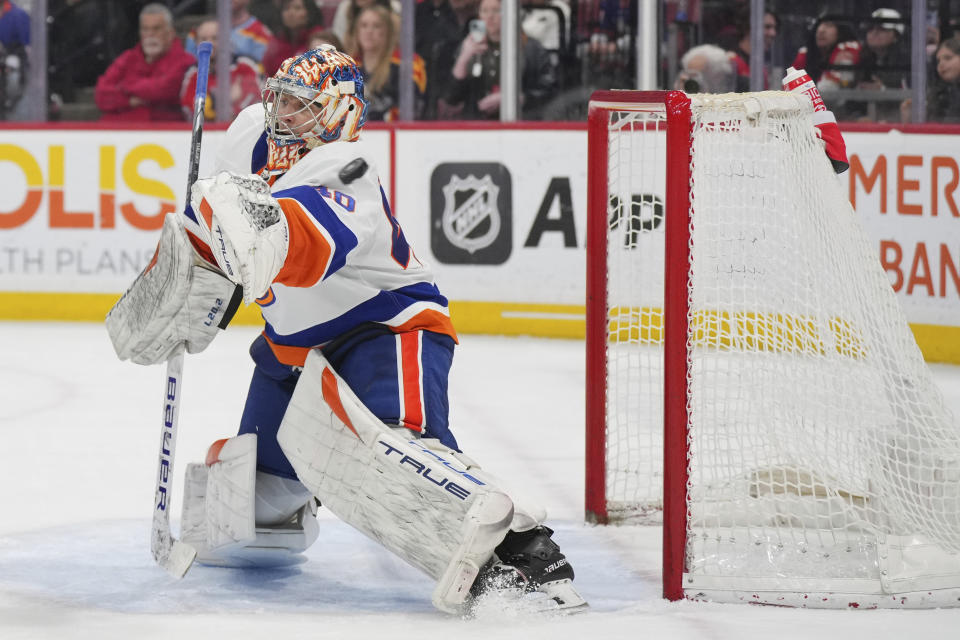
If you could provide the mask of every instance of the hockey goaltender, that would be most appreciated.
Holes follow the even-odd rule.
[[[428,266],[417,260],[389,206],[370,152],[361,136],[366,110],[362,75],[353,59],[327,45],[286,61],[265,84],[262,103],[248,107],[231,124],[219,151],[214,175],[195,181],[185,212],[167,215],[154,259],[112,309],[105,322],[118,357],[147,365],[205,348],[243,300],[259,306],[266,325],[250,348],[255,367],[237,436],[214,442],[204,463],[187,465],[180,545],[192,547],[199,563],[246,568],[294,563],[318,537],[318,503],[437,581],[431,600],[440,610],[461,615],[491,590],[546,609],[577,610],[587,606],[572,584],[574,573],[544,523],[546,511],[502,490],[497,479],[461,452],[448,425],[448,374],[457,340],[448,309]]]

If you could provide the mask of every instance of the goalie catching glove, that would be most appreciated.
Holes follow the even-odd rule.
[[[782,83],[784,90],[804,94],[810,99],[814,109],[812,119],[818,136],[824,144],[824,150],[837,174],[845,172],[849,167],[845,144],[833,113],[827,109],[814,81],[805,70],[789,67]]]
[[[239,305],[239,289],[201,260],[191,246],[181,225],[179,214],[171,213],[166,216],[156,252],[153,258],[107,315],[106,327],[119,359],[146,365],[164,362],[181,343],[186,343],[188,353],[197,353],[206,348],[215,336],[219,328],[225,328]]]
[[[265,294],[282,267],[287,255],[289,234],[287,222],[277,201],[270,194],[269,186],[258,175],[239,175],[225,170],[212,178],[197,180],[192,188],[191,203],[204,235],[203,239],[209,246],[219,267],[231,281],[242,287],[244,303],[250,304]]]

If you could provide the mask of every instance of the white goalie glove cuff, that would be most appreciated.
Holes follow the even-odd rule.
[[[248,305],[265,294],[282,267],[287,256],[289,237],[287,221],[277,201],[270,194],[269,187],[258,175],[241,175],[225,171],[211,178],[197,180],[191,191],[191,203],[217,263],[230,280],[243,287],[243,299]]]
[[[219,328],[225,328],[239,304],[236,285],[206,266],[197,256],[186,237],[178,214],[171,213],[166,216],[155,256],[111,310],[106,319],[106,327],[119,359],[146,365],[164,362],[179,344],[186,343],[188,353],[196,353],[206,348],[215,336]]]

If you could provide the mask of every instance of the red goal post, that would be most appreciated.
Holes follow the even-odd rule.
[[[690,149],[690,131],[689,100],[683,92],[598,91],[591,96],[588,120],[588,168],[587,293],[586,340],[587,349],[586,444],[586,515],[588,521],[606,524],[609,520],[606,497],[606,462],[605,457],[606,399],[602,381],[606,380],[608,327],[606,258],[607,254],[609,191],[608,187],[610,114],[612,109],[622,108],[632,112],[646,112],[651,115],[641,125],[648,130],[665,131],[666,141],[664,160],[668,168],[666,188],[668,205],[672,208],[664,217],[674,221],[681,230],[689,224],[688,212]],[[664,538],[678,541],[677,545],[663,545],[664,596],[675,600],[683,594],[673,577],[679,572],[665,570],[682,562],[683,532],[685,528],[685,514],[680,510],[670,511],[672,505],[686,505],[686,428],[664,436],[673,437],[675,446],[665,446],[663,450],[677,456],[671,463],[664,462],[665,473],[675,472],[664,480],[664,492],[671,492],[674,500],[664,500]],[[685,393],[676,387],[686,379],[686,358],[676,358],[675,367],[664,367],[666,395],[674,399],[664,409],[686,416]],[[665,289],[665,307],[672,306],[675,313],[687,316],[687,274],[685,270],[665,271]],[[664,335],[665,352],[680,354],[686,331]],[[685,233],[666,235],[666,242],[685,243]],[[666,119],[668,109],[681,117]],[[686,421],[681,416],[677,421],[685,426]]]
[[[585,519],[600,524],[662,524],[664,597],[804,606],[924,607],[960,605],[960,429],[932,380],[874,250],[814,134],[809,105],[793,94],[778,92],[689,97],[681,92],[601,91],[591,97],[588,120],[587,331]]]

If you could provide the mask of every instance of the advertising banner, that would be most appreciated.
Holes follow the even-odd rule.
[[[122,293],[153,255],[165,215],[184,207],[190,137],[190,131],[84,130],[5,130],[0,147],[0,259],[0,292]],[[371,131],[367,133],[378,154],[374,161],[382,167],[384,189],[390,190],[389,132]],[[217,150],[224,131],[204,132],[199,176],[210,175],[214,169]]]
[[[372,128],[363,134],[375,144],[382,184],[417,255],[432,266],[461,331],[582,337],[584,323],[587,136],[584,127],[495,127]],[[57,306],[53,316],[62,319],[102,317],[104,301],[121,293],[152,256],[163,215],[183,206],[190,131],[13,129],[4,131],[0,151],[0,293],[33,301],[7,317],[44,318],[43,294],[98,294],[96,313],[72,312],[69,304]],[[960,132],[846,132],[851,168],[841,178],[917,335],[939,328],[921,342],[951,341],[942,328],[960,328],[960,171],[956,149],[960,147]],[[211,172],[222,130],[206,132],[200,175]],[[258,319],[255,307],[240,318]]]
[[[121,292],[152,257],[164,215],[182,206],[190,135],[180,132],[98,131],[39,131],[6,131],[0,149],[0,209],[0,291]]]
[[[850,153],[851,169],[845,176],[848,180],[850,200],[876,244],[881,263],[901,301],[911,322],[960,327],[960,174],[960,135],[910,134],[892,131],[886,133],[849,133],[845,135]]]
[[[449,131],[399,131],[397,135],[397,197],[401,223],[416,250],[429,260],[448,297],[454,300],[522,302],[556,304],[583,304],[584,290],[586,207],[586,136],[584,131],[466,131],[453,134]],[[457,144],[449,145],[450,135],[456,135]]]

